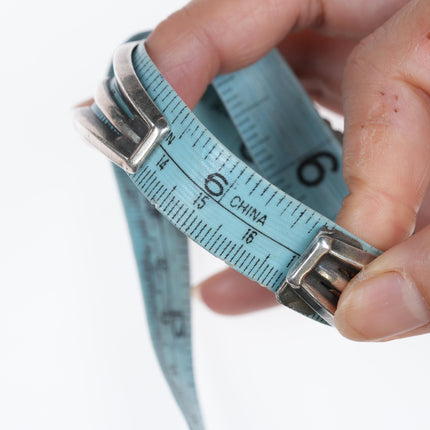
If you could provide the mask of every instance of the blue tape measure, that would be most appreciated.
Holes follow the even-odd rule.
[[[109,76],[98,88],[93,106],[79,108],[76,113],[78,127],[85,138],[96,146],[118,165],[115,170],[130,229],[142,286],[152,339],[161,367],[190,428],[204,429],[195,387],[192,366],[188,260],[186,235],[232,267],[274,292],[280,302],[316,320],[331,324],[339,294],[350,279],[378,254],[377,250],[345,231],[333,221],[347,192],[341,173],[341,147],[339,141],[315,111],[311,102],[278,52],[274,50],[257,63],[239,72],[217,77],[192,113],[158,71],[146,52],[144,42],[130,42],[117,49]]]

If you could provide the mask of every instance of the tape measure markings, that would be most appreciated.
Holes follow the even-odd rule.
[[[159,226],[156,233],[165,239],[161,245],[141,218],[149,211],[143,203],[136,204],[131,197],[138,189],[180,230],[212,253],[251,278],[275,292],[285,278],[286,273],[321,227],[326,226],[340,228],[331,221],[275,187],[271,182],[307,201],[313,198],[327,215],[339,206],[345,187],[339,181],[340,147],[313,111],[308,116],[309,102],[298,104],[288,111],[291,117],[286,130],[276,111],[284,111],[276,105],[274,114],[269,105],[265,117],[260,111],[268,101],[278,100],[280,88],[292,86],[291,93],[295,94],[297,88],[289,76],[279,82],[269,78],[270,85],[260,83],[263,69],[277,75],[283,66],[275,52],[248,70],[217,79],[214,84],[218,92],[217,98],[209,89],[205,97],[209,103],[196,108],[211,125],[214,135],[200,123],[164,79],[147,56],[144,45],[139,44],[133,54],[134,68],[142,84],[170,124],[171,130],[146,160],[144,166],[134,175],[128,175],[137,187],[133,192],[122,192],[139,267],[153,342],[167,379],[191,428],[203,429],[192,373],[189,325],[189,299],[181,288],[181,295],[175,291],[177,278],[188,278],[187,263],[177,257],[186,253],[178,232],[171,237],[170,227]],[[110,80],[109,87],[119,106],[125,105],[114,79]],[[292,130],[296,132],[289,135],[288,142],[294,149],[290,155],[285,153],[285,133]],[[95,115],[111,128],[115,129],[97,107],[92,106]],[[320,317],[305,307],[294,307],[312,318],[321,321]],[[257,83],[252,93],[245,87],[248,78]],[[120,188],[128,188],[122,183],[126,176],[121,171],[118,175]],[[165,272],[160,286],[156,275],[160,270]],[[321,193],[319,185],[328,185],[328,194]],[[305,129],[295,126],[302,122],[307,117]],[[142,245],[146,240],[153,244],[154,249]],[[153,220],[166,220],[159,215],[151,215]],[[316,176],[306,177],[309,167]],[[214,136],[222,136],[227,148]],[[159,263],[152,261],[157,256],[163,256]],[[219,108],[218,96],[226,107]],[[179,348],[176,365],[174,348]],[[264,178],[247,165],[252,160],[249,165],[256,168]],[[279,103],[285,107],[289,104],[283,99]],[[360,240],[366,250],[373,250]],[[294,185],[298,177],[303,184]],[[268,89],[268,96],[259,96]],[[306,96],[299,92],[298,100]],[[158,263],[161,269],[154,271]]]
[[[210,193],[205,194],[213,201],[223,208],[227,212],[248,226],[254,229],[258,233],[266,237],[278,245],[288,250],[298,256],[300,253],[272,237],[260,230],[254,225],[243,219],[236,214],[227,207],[221,204],[222,198],[226,195],[229,190],[217,201]],[[192,178],[186,173],[164,147],[161,144],[160,147],[186,178],[196,186],[201,192],[206,193],[206,191]],[[263,181],[263,178],[259,178],[254,187],[248,194],[250,197],[253,193]],[[168,213],[166,209],[170,206],[170,202],[167,207],[161,209],[166,212],[166,216],[169,218],[175,223],[174,217],[170,218],[170,214],[173,209],[172,207]],[[295,218],[291,227],[293,227],[300,220],[303,213],[306,212],[306,207],[299,216]],[[138,188],[142,188],[143,193],[146,194],[145,189],[142,185],[143,180],[140,179],[136,184]],[[291,213],[292,218],[297,210],[303,206],[298,202],[295,208]],[[282,216],[288,208],[292,202],[290,201],[281,213]],[[240,177],[240,174],[231,185],[232,188]],[[154,170],[149,178],[156,174]],[[184,224],[179,227],[184,230]],[[245,172],[245,168],[241,171]],[[269,182],[268,187],[271,185]]]
[[[291,192],[293,196],[333,219],[339,209],[342,198],[346,196],[347,191],[339,169],[341,158],[341,149],[337,139],[319,117],[310,101],[279,53],[274,51],[250,67],[230,75],[219,76],[214,81],[214,85],[225,106],[243,139],[247,141],[248,148],[257,165],[260,174],[284,191]],[[331,201],[321,201],[321,189],[303,189],[297,182],[296,168],[304,163],[318,151],[327,152],[337,165],[333,177],[323,181],[322,187],[330,189],[326,197]],[[288,103],[295,106],[286,116],[283,111]],[[307,164],[320,169],[322,165],[311,159]],[[317,170],[317,179],[323,179],[324,172]],[[308,118],[310,126],[304,125],[303,118]],[[255,87],[254,82],[258,79],[263,82]],[[303,146],[297,143],[303,141]]]
[[[279,240],[274,239],[273,235],[266,233],[262,229],[257,227],[255,223],[248,219],[244,219],[244,217],[237,214],[224,205],[221,205],[225,210],[243,223],[249,228],[253,228],[254,231],[261,236],[265,236],[269,240],[270,240],[287,249],[298,255],[300,252],[282,244]],[[217,200],[213,195],[214,191],[212,194],[207,192],[197,181],[188,174],[185,174],[184,169],[180,167],[179,163],[174,159],[169,152],[164,146],[164,144],[159,146],[169,158],[187,178],[187,180],[192,182],[198,189],[199,193],[204,192],[211,200],[216,202]],[[197,148],[201,145],[207,147],[209,141],[213,144],[211,147],[205,154],[203,151],[203,157],[199,156],[199,159],[212,159],[210,158],[216,159],[216,157],[211,157],[214,150],[217,146],[217,144],[212,136],[208,136],[211,138],[206,139],[203,145],[201,143],[201,139],[196,139],[194,148]],[[261,213],[257,208],[249,207],[249,204],[242,202],[242,196],[234,196],[237,197],[234,203],[230,202],[230,206],[238,205],[242,204],[242,213],[248,211],[249,213],[251,210],[254,216],[254,222],[257,215],[255,215]],[[176,112],[181,104],[176,101],[175,108],[170,111],[175,114],[171,123],[172,124],[176,123],[179,119],[179,121],[189,114],[185,106],[180,107],[179,112]],[[218,240],[222,240],[227,236],[220,233],[213,243],[209,241],[205,243],[201,243],[206,247],[210,247],[209,251],[213,251]],[[258,178],[252,185],[253,187],[247,192],[250,196],[254,190],[255,192],[263,182],[263,178]],[[145,190],[144,186],[147,176],[143,177],[138,173],[135,180],[139,186]],[[227,196],[240,178],[237,177],[233,182],[230,187],[222,196],[218,201],[218,203]],[[168,204],[160,207],[165,213],[169,214],[173,200],[171,200]],[[222,170],[217,169],[214,173],[224,173],[224,169],[227,167],[230,171],[229,163],[226,159]],[[187,124],[187,128],[182,130],[182,137],[186,133],[189,128],[193,126],[195,127],[194,120]],[[175,135],[171,134],[170,140],[167,143],[174,146]],[[268,253],[264,255],[257,255],[257,261],[261,262],[266,257]],[[159,79],[159,75],[155,75],[153,70],[149,73],[151,73],[153,77],[153,82],[157,82],[157,79]],[[187,224],[188,218],[181,226],[177,226],[184,230],[188,227]],[[282,214],[288,213],[288,208],[289,208],[288,204],[281,210]],[[251,267],[253,277],[254,276],[257,280],[260,280],[261,276],[258,276]],[[175,99],[173,96],[168,102],[168,106],[172,105]],[[279,283],[281,279],[282,275],[278,274],[278,276],[275,280],[275,282]],[[174,194],[174,199],[182,200],[181,196]],[[240,267],[240,260],[238,260],[232,263]],[[248,167],[244,166],[241,170],[245,173]],[[139,70],[139,65],[135,63],[136,70]],[[220,152],[223,153],[226,151],[221,147]],[[265,182],[265,186],[269,188],[270,184]],[[252,172],[250,172],[250,179],[254,176]],[[215,181],[216,186],[221,183]],[[222,253],[219,257],[226,257]],[[230,153],[228,159],[232,159]],[[296,224],[301,220],[298,218]],[[150,91],[151,86],[146,90]],[[287,262],[291,259],[291,255],[287,261]],[[157,94],[154,94],[153,97],[155,98]],[[151,158],[155,157],[155,151],[154,154]],[[284,272],[285,272],[287,268],[284,268]],[[299,203],[296,204],[300,207]],[[317,227],[318,223],[314,226]],[[201,184],[204,181],[200,181]],[[166,96],[166,101],[168,98]],[[149,172],[145,172],[146,174]],[[261,216],[264,217],[265,215]]]
[[[115,166],[115,172],[126,212],[141,282],[151,337],[158,360],[179,406],[183,412],[190,428],[198,430],[204,428],[194,380],[192,362],[188,256],[186,238],[165,219],[144,197],[121,169]]]

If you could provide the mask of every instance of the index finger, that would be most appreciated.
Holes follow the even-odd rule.
[[[147,47],[149,54],[160,71],[191,109],[200,98],[207,86],[219,72],[233,71],[255,62],[283,39],[288,32],[312,27],[326,33],[352,38],[357,38],[367,34],[383,22],[407,0],[375,0],[371,2],[334,0],[195,0],[160,24],[147,39]]]

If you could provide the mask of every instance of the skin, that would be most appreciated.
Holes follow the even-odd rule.
[[[350,192],[336,221],[345,228],[385,252],[360,273],[343,291],[335,318],[337,327],[343,335],[356,340],[384,340],[430,332],[430,228],[426,228],[430,211],[428,190],[430,178],[430,2],[426,0],[249,0],[194,0],[160,24],[147,40],[148,52],[162,73],[188,105],[193,108],[212,79],[219,73],[231,72],[254,62],[277,45],[313,99],[345,115],[344,160],[344,175]],[[272,294],[229,268],[198,286],[199,295],[209,307],[220,313],[235,314],[262,309],[275,304]]]

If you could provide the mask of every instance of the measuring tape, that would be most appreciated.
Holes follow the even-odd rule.
[[[127,217],[137,262],[153,344],[164,374],[190,428],[204,429],[197,397],[192,367],[187,236],[240,272],[274,292],[280,302],[315,320],[331,324],[339,295],[346,283],[380,252],[345,231],[333,221],[347,192],[341,173],[341,146],[337,138],[316,112],[311,102],[278,52],[274,50],[257,63],[238,72],[217,77],[193,112],[186,106],[153,64],[142,41],[146,34],[140,34],[117,50],[109,76],[98,88],[93,106],[76,109],[76,123],[83,136],[116,163],[115,171]]]

